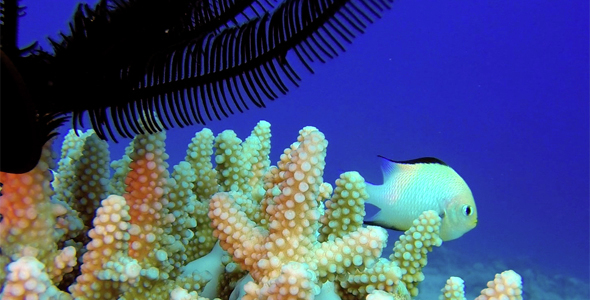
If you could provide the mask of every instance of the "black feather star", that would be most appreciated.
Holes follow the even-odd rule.
[[[133,136],[137,134],[155,132],[175,126],[201,124],[246,110],[251,105],[265,107],[264,100],[272,100],[287,92],[289,86],[297,86],[300,78],[290,64],[292,60],[298,61],[311,72],[310,62],[317,61],[323,62],[338,55],[352,39],[389,8],[393,0],[208,0],[101,0],[93,10],[87,5],[79,5],[70,25],[71,35],[62,34],[61,42],[51,41],[55,54],[45,52],[35,45],[25,49],[16,48],[16,33],[19,10],[16,0],[2,2],[2,39],[1,152],[0,171],[20,174],[31,170],[38,162],[42,146],[71,114],[74,128],[82,124],[83,115],[87,112],[93,128],[101,139]]]

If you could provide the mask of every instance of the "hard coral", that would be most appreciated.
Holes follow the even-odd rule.
[[[185,160],[168,171],[164,133],[137,136],[123,158],[110,164],[116,170],[112,178],[105,170],[109,157],[107,146],[90,133],[67,136],[59,167],[52,184],[51,155],[47,145],[41,162],[32,172],[19,175],[0,173],[0,180],[4,185],[0,202],[0,223],[2,298],[13,299],[26,295],[41,297],[49,295],[66,299],[176,299],[235,298],[242,294],[243,299],[309,299],[332,296],[344,299],[407,299],[418,293],[418,285],[424,278],[421,271],[427,262],[427,253],[440,244],[440,219],[433,211],[424,212],[396,243],[393,254],[387,259],[380,257],[387,238],[385,231],[378,227],[363,227],[364,201],[367,197],[364,180],[357,172],[343,173],[334,188],[323,180],[327,143],[323,134],[313,126],[302,129],[296,142],[284,151],[275,167],[270,165],[270,124],[261,121],[243,142],[230,130],[215,137],[207,128],[196,134],[189,146]],[[521,284],[519,275],[510,271],[497,276],[478,299],[506,298],[521,299]],[[442,291],[444,299],[464,299],[462,280],[453,278]],[[81,270],[74,269],[77,256],[83,253]],[[69,287],[70,294],[57,290]],[[228,253],[215,246],[216,240]],[[105,189],[114,195],[105,197]],[[33,289],[30,282],[39,283]]]

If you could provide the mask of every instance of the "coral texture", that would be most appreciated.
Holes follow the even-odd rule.
[[[61,158],[56,172],[49,144],[45,147],[40,164],[29,173],[19,175],[0,173],[3,194],[0,198],[0,277],[3,299],[195,299],[306,299],[336,297],[343,299],[408,299],[417,293],[429,252],[440,245],[440,217],[431,211],[424,212],[395,244],[393,253],[388,259],[380,257],[388,239],[385,230],[374,226],[363,227],[364,201],[368,198],[363,177],[356,172],[343,173],[333,186],[323,181],[327,143],[323,134],[314,127],[304,127],[295,142],[286,148],[275,166],[270,163],[270,124],[261,120],[243,142],[233,131],[227,130],[215,136],[208,128],[198,132],[189,144],[185,160],[169,168],[165,144],[166,134],[137,135],[122,158],[111,162],[112,177],[106,168],[110,160],[108,146],[91,131],[68,134],[63,144]],[[508,270],[491,281],[478,299],[522,299],[521,276]],[[463,299],[463,281],[452,277],[442,291],[442,299]]]
[[[522,300],[522,280],[521,276],[512,270],[508,270],[496,275],[494,281],[489,281],[486,288],[481,291],[481,295],[476,298],[476,300]]]
[[[320,205],[320,189],[322,185],[327,143],[323,134],[313,127],[306,127],[300,131],[298,142],[283,155],[278,165],[278,172],[274,172],[275,178],[265,178],[271,183],[267,188],[274,191],[267,200],[268,228],[257,224],[242,207],[242,203],[247,203],[252,201],[249,193],[232,192],[215,194],[210,203],[210,216],[215,229],[214,234],[220,241],[222,247],[230,253],[243,269],[248,270],[254,281],[246,285],[247,299],[265,299],[273,296],[278,296],[296,299],[307,299],[319,293],[321,283],[328,279],[336,279],[341,274],[346,274],[372,264],[379,257],[387,239],[387,235],[383,229],[376,227],[363,228],[358,226],[341,237],[331,238],[323,242],[318,241],[321,214]]]
[[[465,300],[464,286],[464,282],[461,278],[457,277],[450,277],[447,281],[444,288],[441,290],[442,294],[439,298],[439,300]]]
[[[3,184],[2,195],[0,199],[0,214],[2,218],[0,222],[0,235],[1,255],[9,258],[1,260],[6,263],[10,261],[16,261],[22,257],[35,257],[44,267],[44,271],[53,282],[60,282],[63,276],[72,270],[76,263],[76,249],[72,246],[67,246],[60,250],[58,244],[66,227],[59,231],[57,221],[68,208],[59,203],[53,203],[50,199],[53,194],[50,184],[51,173],[50,169],[53,165],[49,144],[43,148],[42,161],[30,172],[23,174],[16,174],[0,173],[0,180]],[[2,272],[0,280],[6,275]]]

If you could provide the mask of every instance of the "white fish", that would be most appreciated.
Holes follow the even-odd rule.
[[[443,241],[456,239],[475,227],[478,221],[477,211],[472,193],[463,179],[451,168],[439,159],[428,157],[405,161],[395,161],[379,156],[382,161],[383,185],[377,185],[367,184],[367,191],[369,195],[367,202],[378,207],[380,211],[369,219],[365,220],[364,224],[376,225],[391,229],[404,231],[409,229],[421,213],[428,210],[435,210],[442,218],[441,231],[440,235]]]

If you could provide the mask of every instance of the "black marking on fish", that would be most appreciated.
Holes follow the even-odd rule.
[[[415,159],[400,161],[393,160],[380,155],[377,156],[384,159],[385,159],[394,163],[405,164],[438,164],[446,166],[448,166],[446,163],[441,160],[437,158],[431,157],[424,157]]]

